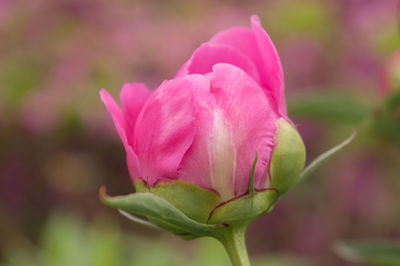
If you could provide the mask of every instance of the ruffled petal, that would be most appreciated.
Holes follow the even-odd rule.
[[[178,72],[177,76],[180,76],[190,74],[204,74],[212,72],[212,66],[218,63],[226,63],[234,65],[242,69],[249,75],[258,82],[260,82],[260,76],[257,69],[255,65],[249,57],[245,54],[239,51],[231,46],[220,44],[205,43],[198,48],[193,54],[189,61],[185,63],[182,69]]]
[[[242,70],[234,66],[227,64],[218,64],[213,67],[213,72],[211,76],[211,93],[214,95],[218,109],[221,110],[221,115],[228,126],[231,133],[232,142],[236,153],[235,159],[234,188],[235,195],[239,195],[247,191],[250,179],[251,168],[257,151],[259,157],[256,168],[255,177],[255,186],[258,190],[264,188],[266,181],[265,170],[268,166],[274,144],[274,139],[276,128],[275,123],[279,116],[278,116],[265,96],[260,86]]]
[[[125,83],[121,90],[120,97],[122,108],[129,126],[132,131],[134,129],[137,117],[145,102],[148,99],[152,92],[145,85],[141,83]],[[131,139],[127,141],[132,141]]]
[[[133,150],[132,147],[129,146],[129,147],[126,152],[127,154],[127,164],[130,176],[133,182],[134,182],[135,179],[143,179],[140,165],[139,160],[136,154]]]
[[[282,67],[279,55],[273,43],[270,38],[266,32],[262,27],[258,16],[254,15],[251,18],[251,26],[256,38],[256,39],[261,55],[263,67],[262,73],[268,74],[263,76],[262,84],[271,90],[273,96],[278,105],[278,109],[282,115],[287,115],[287,110],[285,97],[284,92],[284,76]]]
[[[131,135],[132,131],[129,126],[123,113],[120,108],[109,93],[104,89],[100,90],[100,95],[101,99],[105,105],[113,121],[118,134],[120,137],[123,143],[126,150],[129,148],[128,139]]]
[[[209,43],[229,45],[251,58],[257,68],[260,75],[261,83],[259,83],[263,88],[265,93],[270,99],[273,108],[282,114],[286,116],[286,106],[284,94],[284,84],[283,71],[281,65],[280,59],[275,47],[266,32],[262,28],[256,15],[251,17],[252,30],[244,27],[234,27],[216,34],[210,41]]]
[[[160,180],[176,179],[178,168],[184,155],[191,145],[195,135],[195,117],[194,98],[193,96],[195,92],[209,86],[209,82],[206,77],[199,75],[189,75],[184,77],[166,81],[162,84],[148,100],[140,113],[136,123],[134,137],[135,150],[138,156],[144,178],[148,178],[151,185]]]
[[[115,127],[122,141],[126,151],[127,155],[127,163],[130,174],[132,180],[141,177],[141,171],[139,162],[135,153],[132,148],[132,147],[129,143],[128,138],[132,137],[132,131],[128,124],[128,123],[123,113],[120,108],[106,90],[102,89],[100,92],[100,96],[108,111],[112,118]]]
[[[207,90],[199,91],[195,94],[196,120],[195,118],[196,132],[194,140],[190,148],[186,153],[180,164],[179,179],[186,181],[195,183],[205,188],[217,191],[223,202],[234,197],[234,182],[236,158],[236,153],[232,137],[231,128],[224,117],[223,112],[216,104],[215,98],[208,88]]]
[[[196,111],[195,118],[196,133],[192,145],[185,154],[179,168],[179,179],[188,182],[195,183],[204,188],[213,189],[211,181],[211,169],[210,148],[209,146],[212,129],[212,122],[214,118],[213,111],[215,108],[215,101],[210,93],[210,87],[208,82],[208,87],[204,87],[205,90],[197,91],[194,98]]]

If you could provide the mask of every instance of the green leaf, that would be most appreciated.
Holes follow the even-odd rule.
[[[350,243],[340,242],[335,245],[334,249],[337,254],[341,257],[347,260],[354,262],[366,263],[374,265],[385,266],[395,266],[400,265],[400,242],[392,242],[385,240],[386,241],[356,242]]]
[[[275,189],[268,189],[261,192],[256,192],[253,197],[249,194],[229,201],[218,206],[212,213],[208,222],[208,223],[213,224],[218,224],[222,223],[227,224],[234,224],[252,220],[263,214],[267,213],[277,200],[278,194]]]
[[[107,195],[104,186],[100,190],[100,199],[107,206],[120,209],[127,212],[144,216],[159,226],[176,234],[180,235],[184,235],[207,236],[211,234],[220,227],[216,225],[212,225],[202,224],[195,221],[186,216],[184,213],[163,199],[151,193],[144,193],[140,192],[122,196],[111,197]]]
[[[304,179],[317,169],[331,157],[350,143],[355,137],[357,133],[355,130],[352,135],[344,141],[338,145],[325,152],[320,155],[304,169],[300,177],[300,181]]]

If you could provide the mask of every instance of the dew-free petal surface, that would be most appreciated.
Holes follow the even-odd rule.
[[[271,107],[260,86],[242,70],[231,65],[225,64],[216,64],[211,77],[211,92],[215,97],[217,106],[222,110],[222,115],[230,127],[234,147],[236,151],[235,174],[235,194],[245,193],[249,184],[251,169],[257,151],[259,156],[255,173],[255,186],[258,190],[264,188],[266,179],[265,170],[268,165],[274,144],[274,139],[276,128],[275,124],[278,117],[279,117]]]
[[[210,85],[208,79],[200,75],[189,75],[184,77],[164,82],[148,100],[140,113],[136,123],[134,137],[134,148],[138,156],[142,170],[143,178],[148,179],[152,186],[157,180],[177,179],[177,175],[178,167],[184,155],[192,143],[195,135],[195,121],[194,92]]]

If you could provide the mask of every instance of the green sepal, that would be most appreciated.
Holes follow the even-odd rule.
[[[250,180],[249,188],[248,188],[250,196],[254,197],[253,196],[255,191],[254,183],[255,173],[256,164],[258,159],[258,153],[256,152],[255,158],[253,162],[251,173]]]
[[[274,188],[278,190],[280,195],[285,193],[297,183],[305,164],[306,153],[304,144],[297,130],[289,122],[282,118],[277,121],[276,144],[272,154],[270,168],[270,179],[268,187]]]
[[[150,188],[140,180],[135,180],[135,187],[137,192],[149,192],[167,201],[185,214],[185,215],[194,220],[201,223],[206,223],[210,213],[217,205],[221,203],[221,200],[217,193],[200,187],[194,184],[178,181],[158,182],[155,186]]]
[[[120,209],[118,210],[121,215],[134,222],[152,229],[158,230],[162,229],[155,224],[148,220],[144,218],[139,217],[127,212]]]
[[[331,157],[346,146],[351,143],[351,142],[355,137],[357,133],[358,132],[354,131],[353,134],[344,141],[336,146],[323,153],[320,155],[309,164],[303,171],[299,179],[299,181],[303,180],[304,179],[317,169]]]
[[[255,192],[252,197],[250,194],[239,197],[224,203],[217,207],[211,214],[208,223],[211,224],[227,224],[229,225],[246,223],[255,219],[256,218],[269,212],[270,208],[274,205],[278,197],[277,191],[273,189],[269,189],[259,192]]]
[[[189,239],[202,236],[208,236],[212,234],[222,226],[216,225],[202,224],[188,217],[181,211],[163,199],[151,193],[147,193],[139,192],[122,196],[111,197],[107,195],[104,186],[100,190],[100,199],[105,205],[138,215],[144,216],[157,225],[162,228]]]

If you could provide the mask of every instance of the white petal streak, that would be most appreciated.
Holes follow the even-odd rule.
[[[212,185],[215,190],[219,192],[222,200],[228,200],[234,197],[234,179],[235,173],[236,151],[232,141],[231,130],[229,126],[224,118],[222,113],[218,111],[215,111],[213,125],[213,132],[211,137],[209,151],[210,151],[211,179]]]

